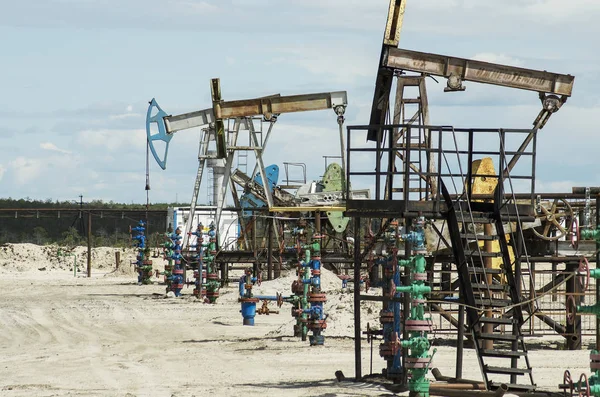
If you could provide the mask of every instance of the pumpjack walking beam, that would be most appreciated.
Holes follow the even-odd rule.
[[[462,91],[466,88],[461,83],[468,81],[525,90],[538,92],[542,105],[542,109],[533,123],[534,127],[525,139],[515,155],[511,158],[504,173],[505,177],[513,169],[520,157],[520,153],[526,149],[537,130],[543,128],[552,114],[558,111],[572,94],[575,76],[491,63],[448,56],[407,50],[396,48],[388,48],[383,57],[383,66],[392,70],[399,70],[415,72],[447,78],[447,86],[444,91]]]
[[[257,116],[263,116],[266,121],[275,120],[279,114],[317,110],[333,109],[338,117],[338,122],[340,129],[340,136],[342,163],[345,155],[342,126],[347,102],[347,95],[345,91],[286,96],[275,95],[267,97],[233,101],[223,101],[221,97],[220,79],[211,79],[211,86],[213,107],[208,109],[174,116],[167,115],[158,105],[154,99],[150,103],[147,115],[146,125],[148,142],[154,158],[162,169],[166,169],[166,165],[169,143],[175,132],[191,128],[212,125],[217,147],[216,158],[226,159],[226,173],[221,197],[224,199],[228,183],[233,157],[228,155],[228,151],[238,150],[234,141],[232,148],[227,148],[227,142],[223,120],[228,119],[236,119]],[[262,155],[266,141],[261,148],[252,128],[250,130],[252,141],[251,148],[241,148],[240,150],[253,150],[256,155],[262,180],[267,181],[262,160]],[[158,154],[154,145],[155,141],[161,141],[166,144],[162,160]],[[270,189],[265,189],[266,196],[269,207],[274,207]],[[193,197],[197,199],[197,190],[201,186],[197,177]],[[158,131],[155,135],[151,133],[151,126],[154,122],[157,126]],[[190,219],[192,219],[195,203],[191,204]],[[218,207],[222,209],[224,203],[217,203]],[[185,240],[189,230],[186,224]],[[202,174],[199,169],[198,175],[201,180]],[[343,163],[342,167],[345,174],[345,167]]]
[[[377,73],[374,97],[371,112],[370,125],[385,125],[392,85],[394,76],[393,70],[383,65],[389,49],[398,48],[403,23],[406,1],[404,0],[390,0],[390,5],[388,10],[388,14],[379,65]],[[367,138],[372,141],[377,140],[377,130],[369,130]]]

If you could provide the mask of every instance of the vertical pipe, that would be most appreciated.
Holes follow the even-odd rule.
[[[600,215],[599,211],[600,205],[600,193],[596,197],[596,219],[595,228],[597,229],[600,224]],[[597,350],[600,345],[600,316],[596,316],[596,342]],[[596,261],[595,265],[597,269],[600,268],[600,240],[596,239]],[[600,304],[600,283],[595,279],[595,300],[596,304]]]
[[[88,218],[87,239],[87,277],[91,277],[91,250],[92,246],[91,242],[92,234],[92,218],[91,211],[89,211],[88,214]]]
[[[458,330],[457,341],[456,364],[456,379],[462,379],[463,360],[464,338],[464,327],[465,307],[461,304],[458,311]]]
[[[348,126],[347,131],[347,145],[346,152],[347,150],[346,163],[346,168],[347,166],[345,178],[346,178],[346,183],[344,187],[345,193],[345,197],[347,201],[350,200],[349,188],[350,184],[350,160],[351,148],[350,133],[350,129]]]
[[[361,367],[361,311],[360,288],[360,269],[361,265],[360,234],[361,234],[360,221],[360,217],[355,217],[354,220],[354,295],[354,328],[355,350],[355,380],[358,381],[362,378]]]
[[[115,251],[116,268],[117,269],[119,269],[120,261],[120,251]]]
[[[266,221],[269,223],[268,230],[267,253],[267,279],[272,281],[273,277],[273,257],[272,253],[273,249],[272,242],[273,238],[274,218],[270,218]],[[273,212],[268,214],[273,215]]]
[[[320,211],[316,211],[315,214],[315,233],[319,235],[321,235],[321,213]]]
[[[403,305],[401,313],[402,320],[401,322],[402,340],[406,341],[410,339],[410,334],[405,325],[404,320],[411,315],[411,294],[405,293],[403,296]],[[407,385],[409,380],[408,376],[408,372],[405,367],[409,349],[402,349],[402,383]],[[401,281],[402,285],[406,286],[411,285],[410,270],[408,267],[403,267],[403,271]],[[404,218],[405,229],[405,233],[409,233],[412,228],[412,219]],[[405,243],[405,258],[410,258],[412,253],[411,244]],[[410,142],[410,127],[408,127],[408,142]],[[405,193],[406,200],[408,200],[408,193]],[[407,152],[407,157],[409,157],[410,149]],[[408,166],[406,169],[409,170]]]
[[[567,336],[567,348],[570,350],[581,350],[581,317],[576,315],[572,324],[567,321],[566,330]],[[579,305],[581,301],[581,296],[577,293],[580,292],[579,284],[577,281],[577,277],[573,277],[566,282],[565,306],[568,304],[568,300],[571,296],[575,299],[575,303]],[[578,267],[578,262],[571,262],[566,264],[566,269],[568,273],[574,272]]]
[[[378,131],[378,136],[376,144],[376,167],[375,172],[376,176],[375,185],[375,200],[377,201],[381,200],[380,190],[381,184],[380,177],[381,179],[381,162],[380,160],[381,150],[382,130],[380,127]]]
[[[492,240],[484,240],[484,252],[489,253],[493,253],[493,244]],[[484,265],[486,270],[491,270],[493,267],[493,257],[484,257]],[[493,340],[483,340],[482,345],[483,349],[493,350]],[[484,224],[484,236],[492,236],[492,224]],[[493,333],[493,325],[490,323],[485,323],[483,329],[484,327],[484,333]],[[488,285],[492,285],[493,281],[493,277],[491,273],[487,273],[485,276],[486,279],[485,282]],[[491,308],[485,311],[485,317],[488,318],[494,317]],[[493,297],[491,293],[485,292],[485,296],[491,301]]]

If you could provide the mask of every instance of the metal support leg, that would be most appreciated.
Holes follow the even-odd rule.
[[[458,312],[458,330],[457,341],[456,364],[456,379],[462,379],[463,360],[464,340],[464,328],[465,306],[461,305]]]
[[[361,317],[360,282],[361,253],[360,246],[360,237],[361,233],[360,226],[360,218],[356,217],[355,216],[354,221],[354,270],[354,328],[355,350],[355,380],[358,381],[362,378],[361,357]]]

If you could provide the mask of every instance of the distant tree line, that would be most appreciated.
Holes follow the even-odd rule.
[[[156,235],[164,233],[167,227],[167,207],[187,206],[179,203],[157,203],[148,205],[148,209],[162,212],[149,212],[146,220],[146,205],[117,203],[111,201],[106,203],[100,200],[95,200],[85,203],[80,207],[80,203],[73,201],[33,200],[28,198],[15,200],[17,199],[0,199],[0,243],[31,243],[41,245],[57,243],[66,246],[87,245],[88,213],[92,213],[92,229],[91,237],[93,246],[103,246],[126,247],[131,245],[129,234],[129,227],[135,227],[140,220],[148,222],[147,234],[151,240],[151,246],[156,245],[161,238]],[[135,210],[141,212],[134,214],[115,211],[102,212],[102,210]],[[69,211],[56,211],[34,211],[38,209],[63,209]],[[8,210],[19,210],[18,212]]]

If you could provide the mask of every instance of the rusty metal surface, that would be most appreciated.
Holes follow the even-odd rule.
[[[571,96],[574,82],[573,76],[485,62],[429,53],[426,53],[395,48],[389,48],[387,56],[384,60],[384,66],[391,68],[423,73],[443,77],[458,76],[464,81],[470,81],[559,95]]]
[[[390,3],[388,11],[388,16],[385,31],[384,42],[383,40],[384,45],[392,46],[396,47],[399,45],[400,35],[402,29],[405,10],[406,0],[390,0]]]
[[[230,101],[222,101],[215,104],[215,118],[222,119],[241,117],[257,116],[261,115],[269,119],[274,114],[321,110],[328,109],[338,106],[343,106],[347,105],[347,94],[344,90],[338,92],[320,93],[286,96],[260,98]]]

